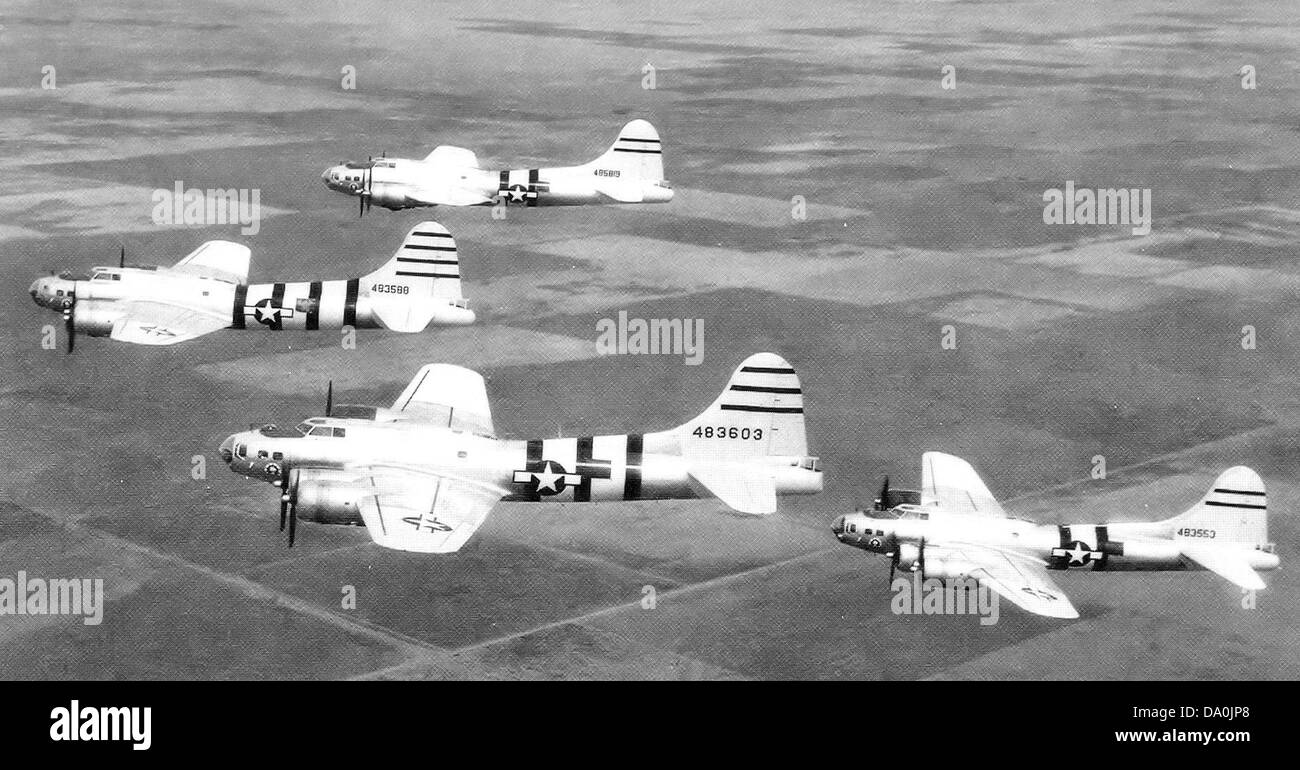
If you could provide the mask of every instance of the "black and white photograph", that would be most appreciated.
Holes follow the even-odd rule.
[[[0,680],[59,685],[56,708],[33,702],[38,744],[114,741],[143,752],[165,739],[161,712],[143,713],[149,690],[77,700],[75,684],[191,682],[196,700],[217,683],[329,682],[328,696],[367,702],[375,692],[342,682],[375,679],[423,700],[455,682],[845,682],[857,707],[973,698],[1068,699],[1060,683],[1266,684],[1300,679],[1300,581],[1294,568],[1300,476],[1300,30],[1294,3],[830,0],[819,2],[217,2],[5,0],[0,11],[0,586]],[[1260,706],[1239,698],[1134,699],[1129,688],[1087,737],[1091,750],[1122,753],[1124,742],[1248,743]]]

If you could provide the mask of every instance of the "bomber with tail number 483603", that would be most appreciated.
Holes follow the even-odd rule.
[[[290,546],[294,541],[297,518],[325,524],[364,525],[377,545],[405,551],[444,553],[460,550],[499,500],[539,502],[586,502],[718,498],[730,509],[744,514],[765,515],[776,511],[778,495],[820,493],[822,476],[817,458],[807,455],[802,389],[794,369],[778,355],[764,353],[751,356],[735,370],[722,394],[701,415],[673,429],[652,433],[506,441],[496,438],[483,377],[472,370],[445,364],[425,365],[390,407],[333,405],[333,388],[329,387],[324,417],[311,417],[289,431],[270,426],[231,435],[219,448],[220,457],[235,472],[279,487],[282,531],[288,522]]]

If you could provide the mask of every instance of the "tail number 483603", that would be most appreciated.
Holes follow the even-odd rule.
[[[764,431],[760,428],[740,428],[733,426],[699,426],[691,434],[696,437],[708,439],[747,440],[762,440]]]

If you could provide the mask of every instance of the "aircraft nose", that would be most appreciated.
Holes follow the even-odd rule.
[[[845,530],[845,516],[841,515],[834,520],[831,530],[837,537],[843,534]]]
[[[218,449],[218,453],[224,463],[228,465],[233,461],[233,448],[236,436],[232,434],[223,441]]]

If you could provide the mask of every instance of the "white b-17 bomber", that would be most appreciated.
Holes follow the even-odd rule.
[[[760,516],[776,511],[778,495],[819,493],[823,486],[817,458],[807,456],[802,391],[795,370],[779,356],[767,353],[752,355],[736,369],[724,391],[704,413],[675,429],[653,433],[507,441],[495,437],[483,376],[469,369],[445,364],[424,365],[390,408],[334,405],[331,385],[324,416],[309,418],[290,431],[269,426],[232,435],[220,445],[219,454],[234,472],[275,485],[281,489],[280,528],[289,527],[289,545],[293,545],[297,519],[337,525],[364,525],[374,542],[386,548],[425,553],[455,553],[471,537],[498,501],[582,502],[687,499],[716,496],[733,511]]]
[[[326,169],[320,178],[330,190],[357,197],[361,216],[374,205],[393,210],[431,206],[465,206],[494,205],[500,202],[525,206],[559,206],[620,203],[662,203],[673,199],[673,190],[663,175],[662,150],[658,133],[648,121],[634,120],[626,124],[609,150],[591,163],[570,167],[494,171],[481,168],[474,152],[460,147],[441,145],[422,159],[372,157],[364,162],[344,162]]]
[[[443,225],[430,221],[414,226],[394,256],[377,270],[357,279],[247,284],[251,252],[246,246],[226,241],[209,241],[171,267],[126,266],[124,252],[117,267],[96,267],[84,278],[66,273],[39,278],[28,289],[36,304],[63,313],[68,352],[73,351],[76,332],[145,345],[171,345],[223,329],[265,328],[272,330],[302,329],[381,328],[402,332],[421,332],[428,324],[465,325],[476,320],[461,292],[460,268],[455,240]]]
[[[1086,569],[1093,571],[1209,570],[1244,589],[1257,591],[1266,587],[1256,571],[1277,569],[1280,561],[1268,540],[1265,486],[1259,475],[1247,467],[1233,467],[1222,473],[1197,505],[1166,521],[1073,525],[1042,525],[1008,516],[967,461],[950,455],[931,451],[923,455],[923,484],[919,493],[889,489],[887,478],[874,516],[860,511],[837,518],[831,529],[840,542],[889,557],[891,584],[895,567],[919,573],[922,579],[973,579],[1026,611],[1055,618],[1078,618],[1078,612],[1049,578],[1048,570]]]

